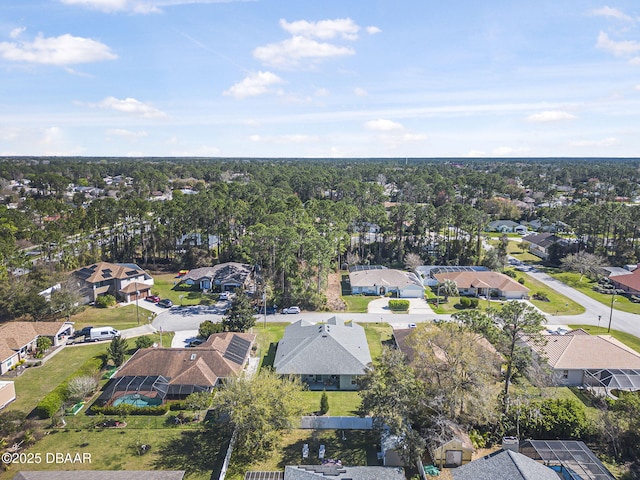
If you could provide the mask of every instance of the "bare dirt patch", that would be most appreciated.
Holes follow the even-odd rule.
[[[327,305],[330,311],[343,311],[347,308],[345,304],[341,297],[341,275],[338,271],[338,273],[330,273],[328,276],[328,286],[326,291],[327,301]]]

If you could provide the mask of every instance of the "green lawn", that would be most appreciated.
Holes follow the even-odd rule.
[[[630,334],[613,329],[609,332],[607,332],[607,327],[601,327],[576,324],[567,326],[572,329],[576,329],[581,328],[593,335],[610,335],[634,350],[640,354],[640,338],[634,336]]]
[[[357,410],[361,402],[361,398],[357,391],[326,391],[329,402],[329,410],[328,415],[333,416],[357,416]],[[303,409],[305,415],[311,414],[320,410],[320,399],[323,391],[306,391],[302,393],[303,397]]]
[[[76,347],[66,347],[42,366],[27,368],[22,375],[14,379],[17,399],[6,407],[7,410],[21,410],[27,413],[33,409],[42,398],[75,372],[84,362],[93,357],[106,354],[107,344],[90,344]]]
[[[375,444],[380,441],[372,431],[359,431],[349,430],[345,431],[327,430],[294,430],[283,435],[279,446],[266,456],[258,458],[251,457],[249,453],[234,451],[226,478],[230,480],[242,480],[246,471],[282,471],[286,465],[320,464],[321,462],[318,458],[318,450],[320,445],[325,445],[326,450],[325,458],[340,459],[344,465],[355,466],[379,465],[376,455],[376,449]],[[310,453],[307,459],[302,459],[302,448],[305,443],[309,445]]]
[[[364,328],[371,356],[374,361],[379,358],[382,352],[382,347],[383,343],[391,341],[393,331],[390,325],[386,323],[378,323],[366,323],[360,324]]]
[[[206,434],[198,430],[173,428],[165,429],[124,429],[52,430],[26,452],[41,455],[42,461],[39,465],[15,466],[0,475],[0,480],[7,480],[13,477],[18,470],[178,470],[183,469],[187,470],[186,480],[209,480],[218,460],[221,442],[210,441],[211,434]],[[89,454],[90,462],[71,464],[57,464],[46,459],[54,452]],[[145,455],[139,455],[136,446],[141,444],[150,445],[150,450]]]
[[[586,309],[574,301],[523,272],[512,269],[507,269],[516,272],[516,278],[523,278],[525,281],[524,285],[530,289],[529,295],[532,297],[537,292],[542,292],[549,298],[549,302],[531,299],[531,302],[543,312],[555,315],[576,315],[584,313]]]
[[[586,295],[609,307],[611,304],[612,296],[608,294],[598,293],[591,288],[597,283],[585,276],[580,281],[580,273],[566,272],[556,268],[545,268],[544,271],[551,276],[559,280]],[[620,295],[615,295],[614,309],[630,313],[640,314],[640,304],[631,302],[627,297]]]
[[[136,308],[135,304],[130,305],[105,308],[87,307],[84,311],[71,317],[71,321],[75,322],[74,328],[78,330],[85,326],[112,326],[117,329],[121,330],[131,328],[138,326],[138,314],[139,312],[140,325],[148,323],[148,318],[152,313],[141,307]]]
[[[346,313],[367,313],[368,304],[372,301],[378,299],[378,296],[349,295],[343,295],[342,298],[346,305]]]
[[[167,298],[173,301],[174,304],[179,305],[199,305],[203,295],[200,291],[182,290],[174,290],[175,285],[181,280],[174,274],[161,274],[159,275],[154,275],[154,285],[151,292],[163,299]]]
[[[258,346],[258,349],[256,353],[261,359],[261,363],[260,367],[272,367],[275,359],[275,352],[277,343],[282,337],[284,333],[284,329],[291,324],[286,322],[274,323],[267,323],[265,329],[265,325],[261,322],[257,322],[259,323],[252,329],[252,333],[256,334],[256,342]]]

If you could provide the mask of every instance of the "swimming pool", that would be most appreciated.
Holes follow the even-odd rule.
[[[126,394],[114,400],[113,406],[117,406],[121,404],[126,404],[138,407],[147,407],[158,406],[162,404],[162,399],[157,397],[153,398],[138,394]]]

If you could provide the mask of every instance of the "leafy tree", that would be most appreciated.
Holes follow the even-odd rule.
[[[504,412],[507,412],[509,407],[509,388],[514,374],[526,367],[529,358],[527,355],[530,351],[525,347],[521,347],[516,344],[523,335],[527,336],[530,342],[541,344],[544,340],[541,330],[546,318],[533,307],[522,302],[508,301],[499,309],[488,309],[487,311],[497,327],[502,330],[502,346],[501,350],[506,359],[506,371],[504,376],[503,403]]]
[[[53,291],[51,295],[50,305],[51,311],[55,314],[64,316],[69,322],[71,316],[79,311],[80,309],[79,305],[81,300],[77,291],[65,284],[61,289]]]
[[[503,269],[506,263],[506,257],[501,255],[498,249],[494,248],[490,248],[490,249],[486,251],[481,263],[483,267],[484,266],[492,270],[499,270]]]
[[[208,392],[194,392],[186,397],[185,402],[185,406],[190,410],[196,411],[200,410],[204,410],[208,409],[211,405],[213,400],[213,395]]]
[[[199,325],[198,338],[205,339],[209,338],[209,336],[216,333],[220,333],[224,331],[224,327],[223,323],[215,323],[209,320],[206,320]]]
[[[438,285],[437,289],[439,294],[444,295],[444,300],[446,304],[450,296],[458,296],[459,294],[455,281],[446,278],[443,282]]]
[[[584,275],[593,276],[597,275],[600,269],[606,265],[606,260],[604,257],[583,251],[575,253],[571,253],[561,260],[561,265],[564,270],[566,270],[580,273],[580,280],[581,282]]]
[[[320,414],[322,415],[326,414],[329,410],[329,403],[328,396],[326,392],[327,391],[323,391],[320,401]]]
[[[43,358],[42,357],[47,350],[52,347],[52,342],[50,338],[45,336],[39,336],[36,341],[36,346],[37,352],[36,356],[39,358]]]
[[[268,370],[263,370],[251,378],[244,378],[228,383],[215,395],[212,407],[221,423],[229,423],[236,433],[236,452],[244,452],[252,458],[263,455],[276,446],[283,432],[293,428],[302,412],[302,385],[298,379],[281,377]],[[212,428],[220,428],[216,425]]]
[[[424,265],[423,261],[419,255],[415,253],[407,253],[404,258],[405,268],[410,271],[415,271],[417,267]]]
[[[94,393],[98,386],[98,383],[95,377],[86,375],[87,376],[78,376],[69,380],[67,387],[68,396],[71,400],[80,401]]]
[[[533,401],[517,409],[512,409],[507,415],[511,417],[511,423],[519,425],[522,436],[540,439],[554,439],[558,438],[569,439],[582,439],[589,435],[592,429],[587,417],[584,405],[572,399],[547,399],[539,401]]]
[[[135,345],[137,349],[140,349],[152,347],[155,342],[154,341],[153,337],[152,337],[148,335],[144,335],[146,336],[137,337],[135,341]]]
[[[253,308],[247,295],[241,290],[237,290],[235,297],[233,299],[230,307],[226,314],[223,318],[222,323],[226,331],[239,332],[245,332],[254,326],[256,321],[254,308]]]
[[[128,344],[126,340],[120,336],[113,338],[110,344],[107,348],[107,353],[108,359],[112,361],[117,368],[124,363],[126,353],[128,349]]]

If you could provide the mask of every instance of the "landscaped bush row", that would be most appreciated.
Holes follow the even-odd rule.
[[[410,304],[409,300],[395,299],[390,299],[389,302],[389,306],[390,310],[395,311],[408,311],[410,306]]]
[[[158,416],[165,415],[169,410],[169,405],[165,404],[157,406],[145,407],[139,407],[127,404],[121,404],[117,406],[93,406],[91,409],[92,413],[96,414],[113,415],[119,415],[123,416],[128,415],[141,415]]]
[[[460,304],[463,308],[467,309],[468,308],[477,308],[479,304],[479,298],[461,297],[460,300]]]
[[[97,357],[93,357],[85,362],[73,375],[69,377],[41,400],[36,407],[35,412],[38,417],[43,418],[50,418],[58,412],[62,407],[65,401],[68,400],[68,383],[74,378],[82,376],[91,376],[95,375],[100,371],[103,362],[101,358]]]

